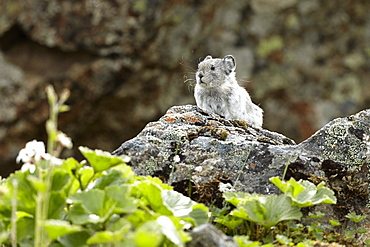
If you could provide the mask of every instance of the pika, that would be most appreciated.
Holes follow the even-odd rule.
[[[258,106],[253,103],[247,91],[237,83],[235,74],[236,64],[235,58],[231,55],[228,55],[223,58],[212,58],[211,56],[207,56],[203,61],[198,64],[198,69],[196,73],[196,83],[194,91],[194,96],[198,107],[207,112],[212,112],[225,117],[227,119],[233,119],[244,120],[249,124],[255,127],[261,128],[263,123],[263,110]]]

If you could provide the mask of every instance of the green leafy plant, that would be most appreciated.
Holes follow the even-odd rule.
[[[326,187],[324,182],[322,182],[316,186],[312,183],[306,180],[302,180],[298,182],[293,178],[288,181],[283,181],[278,177],[270,178],[270,181],[281,190],[284,194],[288,196],[293,200],[293,204],[299,207],[307,207],[319,204],[336,204],[336,197],[334,196],[334,192],[330,189]]]
[[[235,240],[242,246],[263,246],[260,241],[264,242],[267,246],[272,243],[277,243],[284,245],[310,246],[313,241],[322,240],[332,236],[328,233],[327,235],[316,221],[306,226],[293,222],[302,218],[301,208],[326,203],[333,204],[337,202],[333,191],[325,187],[323,182],[317,185],[317,186],[308,181],[296,181],[293,178],[286,182],[281,180],[277,177],[274,177],[269,180],[274,183],[284,194],[278,195],[267,195],[251,194],[239,192],[225,192],[223,196],[227,202],[235,207],[231,210],[227,207],[223,210],[213,210],[214,221],[227,228],[219,227],[227,233],[235,236]],[[319,212],[315,214],[309,214],[308,218],[319,218],[325,215]]]
[[[59,130],[57,124],[58,114],[69,109],[65,104],[70,93],[64,90],[59,98],[52,87],[48,87],[47,91],[50,108],[50,118],[46,124],[48,139],[47,148],[43,142],[35,141],[28,142],[25,148],[20,151],[17,161],[23,163],[22,168],[7,178],[0,180],[0,243],[4,246],[144,246],[184,246],[190,239],[187,229],[209,222],[209,212],[208,208],[173,190],[171,186],[165,184],[158,178],[136,176],[131,168],[126,164],[131,159],[126,156],[113,156],[109,153],[99,150],[92,150],[86,147],[78,147],[86,160],[80,162],[72,158],[64,159],[58,158],[63,148],[72,148],[72,140]],[[333,229],[325,230],[317,221],[305,225],[299,221],[302,217],[301,208],[325,203],[332,204],[337,202],[333,192],[322,183],[317,185],[301,180],[282,181],[277,177],[269,179],[284,193],[280,195],[263,195],[238,192],[226,192],[222,195],[228,204],[222,209],[212,208],[213,223],[218,225],[224,232],[232,236],[239,246],[260,246],[269,247],[278,245],[303,247],[312,246],[319,241],[337,241],[340,236],[333,230],[342,224],[333,218],[329,221]],[[355,236],[367,233],[367,229],[356,226],[365,217],[351,213],[345,216],[355,225],[354,230],[344,231],[342,237],[353,240]],[[324,217],[322,212],[307,215],[308,219]]]
[[[348,238],[352,239],[354,238],[356,234],[363,234],[368,232],[366,228],[361,227],[359,228],[356,224],[367,217],[365,216],[358,215],[352,212],[353,213],[348,213],[345,217],[353,221],[355,226],[355,229],[353,230],[348,230],[344,232],[344,235]],[[369,240],[368,242],[370,242]]]
[[[126,156],[112,156],[110,153],[85,147],[78,148],[87,160],[80,162],[72,158],[62,159],[56,158],[64,147],[71,147],[71,140],[57,129],[57,115],[68,109],[64,104],[68,97],[68,93],[63,93],[60,99],[50,86],[47,90],[51,111],[51,117],[47,124],[47,131],[49,135],[47,153],[43,143],[35,141],[29,142],[24,149],[19,152],[18,161],[23,162],[22,168],[7,178],[0,181],[0,242],[6,246],[80,246],[93,245],[142,246],[184,246],[190,238],[186,230],[191,227],[206,223],[208,219],[208,208],[173,190],[171,186],[165,184],[158,178],[136,176],[130,167],[126,164],[130,159]]]
[[[223,194],[225,200],[233,204],[237,208],[230,212],[230,215],[246,220],[260,224],[265,228],[269,228],[276,225],[280,221],[295,219],[299,219],[303,216],[299,208],[295,206],[292,206],[292,202],[290,198],[283,194],[281,195],[268,195],[270,196],[253,195],[245,193],[239,193],[227,192]]]

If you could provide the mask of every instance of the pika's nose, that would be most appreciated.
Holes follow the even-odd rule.
[[[201,73],[198,74],[199,80],[201,83],[205,83],[202,81],[203,75],[202,73]]]

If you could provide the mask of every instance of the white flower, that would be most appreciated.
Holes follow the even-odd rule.
[[[22,162],[24,164],[20,170],[25,171],[29,170],[32,174],[34,172],[36,167],[33,165],[35,164],[42,160],[50,161],[51,162],[55,165],[60,165],[64,162],[60,159],[52,156],[48,153],[45,152],[45,146],[43,142],[34,140],[27,143],[24,149],[21,149],[16,159],[17,164],[18,163]]]
[[[28,163],[24,163],[21,168],[22,173],[23,172],[28,171],[31,173],[34,173],[36,169],[36,166],[34,164]]]
[[[53,156],[48,153],[45,153],[41,155],[41,159],[44,160],[49,161],[55,165],[61,165],[63,164],[63,160],[60,159]]]
[[[176,161],[176,163],[180,162],[180,158],[179,155],[175,155],[173,159],[175,163]]]
[[[64,133],[60,131],[59,130],[57,137],[58,140],[62,146],[67,148],[70,149],[74,146],[73,145],[71,138],[69,137]]]
[[[26,164],[27,163],[32,164],[36,161],[39,161],[42,156],[45,155],[45,146],[43,142],[34,140],[27,143],[24,149],[21,149],[16,159],[17,164],[18,163],[22,161],[22,162]]]

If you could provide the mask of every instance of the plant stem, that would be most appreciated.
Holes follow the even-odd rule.
[[[12,247],[17,247],[17,225],[16,227],[17,219],[16,213],[17,209],[17,203],[18,185],[18,181],[19,180],[15,179],[12,181],[13,191],[13,195],[11,203],[12,204],[11,223],[11,241]]]
[[[63,92],[59,100],[57,95],[53,87],[50,84],[46,89],[49,105],[49,119],[46,123],[46,128],[48,136],[47,147],[47,152],[50,156],[45,167],[38,166],[38,178],[44,182],[45,186],[45,191],[38,191],[37,198],[35,222],[35,246],[48,246],[50,241],[46,232],[43,226],[44,223],[48,218],[51,190],[52,184],[53,170],[54,164],[53,159],[56,158],[57,152],[56,148],[57,146],[58,124],[58,115],[64,105],[64,102],[68,99],[69,91]],[[44,169],[46,173],[46,177],[44,174]]]
[[[290,162],[292,158],[295,154],[294,151],[292,154],[288,159],[285,165],[285,168],[283,173],[282,180],[286,179],[285,178],[288,167],[290,164]]]
[[[34,246],[43,246],[42,244],[43,240],[43,236],[42,217],[43,197],[43,193],[39,191],[37,195],[36,201],[35,224],[35,235]],[[42,174],[41,167],[39,166],[37,166],[38,176],[38,178],[42,179]]]
[[[245,160],[241,169],[239,170],[238,175],[233,186],[233,190],[234,189],[237,183],[238,182],[241,175],[246,165],[250,154],[253,148],[253,144],[252,146],[248,151],[246,155]]]

